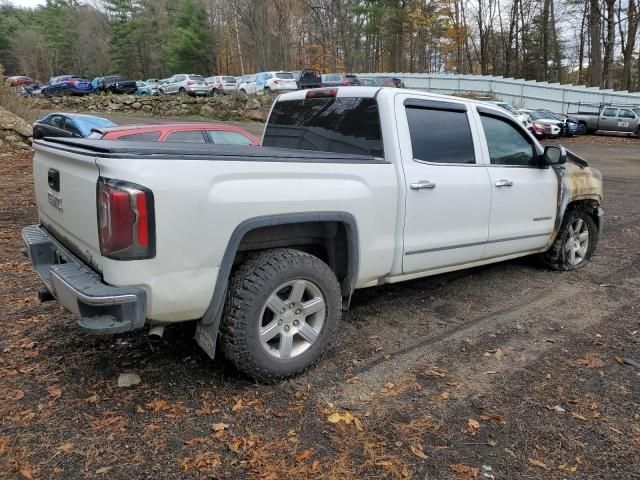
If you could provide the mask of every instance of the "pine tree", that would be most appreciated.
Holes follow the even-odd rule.
[[[173,23],[173,34],[167,46],[167,65],[171,71],[186,73],[206,73],[213,46],[212,37],[207,24],[207,13],[193,0],[183,0],[178,7]]]

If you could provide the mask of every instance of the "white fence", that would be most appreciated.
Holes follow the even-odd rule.
[[[492,93],[502,100],[522,108],[544,108],[554,111],[564,113],[577,110],[579,103],[586,104],[614,103],[640,105],[640,92],[632,93],[625,91],[606,90],[595,87],[578,86],[493,76],[444,74],[396,73],[372,73],[359,75],[366,76],[381,76],[401,78],[407,88],[430,91],[435,93],[452,94],[465,92]]]

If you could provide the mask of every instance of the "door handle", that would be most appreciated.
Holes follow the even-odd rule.
[[[513,186],[513,182],[510,181],[505,179],[498,180],[495,184],[496,187],[511,187]]]
[[[429,181],[423,180],[416,183],[411,183],[409,187],[413,190],[431,189],[435,188],[436,184]]]

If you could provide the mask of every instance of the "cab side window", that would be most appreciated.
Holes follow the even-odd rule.
[[[635,118],[635,116],[633,112],[629,110],[625,109],[621,109],[618,113],[618,117],[621,118],[626,118],[631,119]]]
[[[523,132],[507,120],[496,116],[481,114],[481,119],[488,147],[490,158],[490,163],[494,165],[525,166],[535,166],[535,159],[536,157],[533,145]]]
[[[602,114],[603,117],[615,117],[617,112],[617,109],[613,108],[605,108]]]
[[[81,135],[81,133],[79,129],[73,121],[74,120],[68,119],[70,118],[65,118],[64,120],[64,124],[63,129],[73,134],[80,135]]]
[[[410,135],[414,160],[436,163],[459,164],[476,164],[475,155],[472,137],[466,111],[453,109],[449,110],[407,105],[406,112]]]

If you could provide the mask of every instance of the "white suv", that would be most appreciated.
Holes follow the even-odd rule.
[[[256,75],[251,75],[249,76],[242,76],[238,81],[238,93],[241,95],[256,94]]]
[[[210,94],[232,94],[236,92],[238,85],[235,77],[229,76],[214,76],[206,78],[206,81],[208,84],[210,90]]]
[[[160,94],[188,94],[193,96],[200,95],[209,95],[209,87],[204,77],[200,75],[190,74],[177,74],[168,79],[166,83],[161,85],[158,90]]]
[[[291,72],[277,71],[273,71],[269,72],[261,72],[256,75],[256,95],[276,93],[284,93],[298,89],[297,83],[295,77]]]

